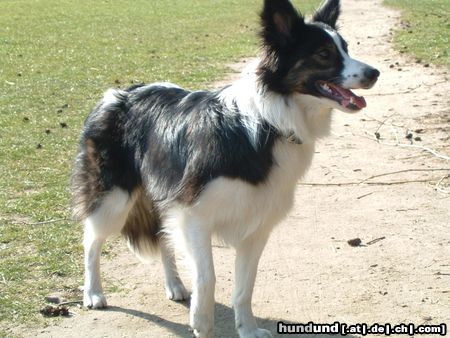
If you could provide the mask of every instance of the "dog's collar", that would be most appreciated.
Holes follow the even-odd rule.
[[[299,145],[303,144],[303,140],[297,136],[295,132],[292,130],[284,131],[278,130],[272,126],[268,125],[269,130],[275,135],[280,138],[286,139],[285,140],[289,143]]]

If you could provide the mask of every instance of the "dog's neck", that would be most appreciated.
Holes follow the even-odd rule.
[[[258,60],[247,67],[241,75],[241,77],[230,86],[221,91],[220,96],[224,103],[229,107],[237,106],[240,113],[255,123],[267,122],[281,135],[286,138],[289,142],[299,144],[310,143],[314,143],[317,139],[328,135],[330,131],[331,121],[331,114],[332,108],[324,106],[320,100],[310,95],[298,94],[284,95],[267,90],[259,81],[255,72]]]

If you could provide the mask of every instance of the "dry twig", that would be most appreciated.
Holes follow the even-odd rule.
[[[450,168],[432,168],[426,169],[420,168],[422,169],[407,169],[396,171],[379,174],[370,176],[358,182],[352,182],[330,183],[321,183],[305,182],[299,183],[299,185],[308,186],[351,186],[364,184],[371,185],[396,185],[412,183],[417,183],[430,182],[436,180],[435,178],[429,179],[422,179],[406,180],[396,181],[382,182],[378,181],[374,182],[367,182],[375,178],[403,173],[408,172],[425,172],[446,171],[450,172]],[[366,196],[369,194],[361,196],[361,198]],[[449,175],[445,176],[448,177]]]
[[[377,238],[370,241],[365,244],[367,245],[371,245],[376,243],[382,240],[386,239],[386,237],[384,236]]]
[[[437,183],[434,188],[437,191],[444,193],[450,193],[445,190],[441,188],[440,187],[440,186],[444,179],[450,178],[450,175],[446,175],[442,177]]]
[[[359,183],[362,184],[369,180],[380,177],[392,175],[400,173],[411,172],[425,172],[444,171],[449,171],[450,173],[450,168],[432,168],[424,169],[426,168],[423,168],[419,169],[407,169],[390,172],[383,173],[381,174],[373,175],[364,179]]]
[[[58,304],[59,306],[72,305],[79,304],[83,304],[83,301],[81,300],[77,301],[72,301],[62,302]]]
[[[434,179],[422,179],[412,180],[392,181],[386,182],[382,181],[378,182],[366,182],[363,184],[370,185],[381,185],[379,186],[386,185],[388,186],[393,185],[399,185],[413,183],[422,183],[431,182],[436,180],[436,178],[432,178]],[[362,183],[360,182],[352,182],[330,183],[321,183],[307,182],[305,183],[299,183],[299,185],[304,186],[354,186],[359,185]]]
[[[397,143],[392,143],[382,142],[376,138],[370,137],[363,135],[358,135],[360,136],[376,142],[383,145],[390,146],[405,148],[411,148],[420,149],[424,151],[426,151],[439,158],[448,161],[450,161],[450,157],[442,154],[440,154],[434,150],[430,148],[418,145],[412,144],[403,144],[399,143],[398,137],[396,134]]]
[[[430,148],[422,146],[411,144],[412,145],[402,144],[401,145],[400,143],[393,146],[397,146],[405,148],[415,148],[420,149],[424,151],[426,151],[439,158],[448,161],[450,161],[450,157],[447,156],[442,154],[437,153],[436,151]],[[384,143],[379,142],[379,143],[384,144]],[[392,145],[390,144],[385,144],[388,145]]]

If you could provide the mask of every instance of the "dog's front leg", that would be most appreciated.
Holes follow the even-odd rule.
[[[193,290],[192,290],[190,310],[190,324],[196,337],[203,338],[211,338],[213,335],[214,313],[214,304],[215,276],[212,253],[211,238],[211,234],[207,228],[202,226],[202,224],[195,223],[193,224],[187,224],[184,229],[184,238],[187,251],[192,263],[193,276],[192,283]]]
[[[253,289],[256,277],[258,263],[268,238],[268,234],[255,234],[243,241],[236,249],[235,276],[235,288],[233,298],[233,305],[235,313],[235,319],[236,327],[241,338],[266,338],[273,337],[269,330],[262,329],[257,327],[256,320],[252,313],[251,304]]]

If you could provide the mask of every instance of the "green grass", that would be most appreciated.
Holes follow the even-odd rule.
[[[398,49],[412,54],[418,59],[440,65],[450,67],[450,4],[448,0],[385,0],[386,4],[402,10],[403,28],[395,35],[395,44]]]
[[[79,1],[57,0],[2,0],[0,14],[0,254],[0,330],[19,324],[29,324],[41,319],[37,311],[44,305],[44,296],[56,292],[63,292],[70,298],[80,298],[78,286],[82,285],[82,269],[81,226],[70,221],[68,182],[72,161],[76,151],[78,135],[88,111],[107,87],[125,87],[135,82],[172,81],[191,88],[199,88],[224,75],[225,65],[257,51],[257,13],[262,0],[139,0]],[[303,9],[309,12],[318,0],[300,1]],[[62,219],[48,224],[39,222]],[[62,129],[61,122],[68,126]]]

